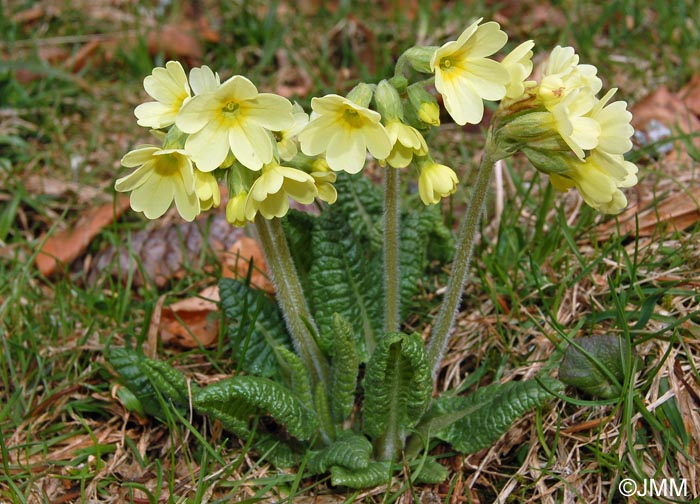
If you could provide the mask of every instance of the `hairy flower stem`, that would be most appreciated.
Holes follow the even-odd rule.
[[[269,220],[258,214],[255,219],[255,225],[272,278],[275,287],[277,299],[296,350],[312,376],[312,390],[319,381],[327,387],[331,384],[329,366],[318,345],[314,333],[319,334],[304,295],[280,220],[276,218]]]
[[[496,160],[495,151],[491,138],[491,130],[487,136],[486,147],[469,201],[469,205],[459,228],[455,256],[453,260],[451,273],[446,290],[446,294],[431,332],[430,340],[427,348],[428,360],[432,370],[433,381],[437,374],[455,319],[466,281],[479,223],[488,191],[494,164]]]
[[[384,252],[385,310],[385,333],[399,331],[400,287],[399,246],[399,190],[400,186],[399,179],[399,170],[388,166],[385,170],[385,213],[383,254]]]

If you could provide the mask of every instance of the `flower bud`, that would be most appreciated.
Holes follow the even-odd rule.
[[[528,147],[524,147],[522,151],[535,168],[539,171],[548,175],[555,174],[562,174],[570,171],[570,163],[573,159],[571,153],[557,151],[541,150]]]
[[[410,64],[412,68],[419,72],[429,74],[433,73],[430,66],[430,62],[434,53],[437,49],[437,47],[416,46],[407,50],[403,55]]]
[[[241,192],[229,199],[226,208],[226,218],[229,223],[234,226],[239,227],[245,226],[247,221],[245,213],[246,201],[248,196],[248,192]]]
[[[377,86],[374,97],[377,110],[381,115],[384,121],[387,122],[394,120],[403,120],[403,109],[400,96],[397,90],[386,80],[382,80]]]
[[[185,140],[187,139],[188,135],[180,130],[174,125],[168,130],[168,131],[163,140],[163,149],[184,149]]]
[[[436,126],[440,126],[440,109],[435,96],[427,92],[421,84],[414,84],[408,87],[407,92],[410,103],[415,110],[417,116],[420,121],[428,125]]]
[[[364,83],[359,83],[347,94],[346,98],[349,100],[362,107],[368,108],[373,96],[374,90],[372,85]]]

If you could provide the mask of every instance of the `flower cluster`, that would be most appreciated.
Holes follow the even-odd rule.
[[[553,185],[561,191],[576,187],[589,205],[605,213],[619,212],[627,203],[620,189],[636,183],[636,167],[624,159],[633,132],[625,102],[611,102],[615,89],[597,99],[602,84],[594,66],[580,64],[572,47],[557,47],[551,52],[539,83],[527,80],[532,71],[533,41],[524,42],[499,61],[491,57],[504,47],[508,38],[495,21],[482,24],[479,18],[456,39],[438,47],[414,47],[399,59],[395,76],[376,85],[359,84],[346,96],[332,94],[312,99],[310,117],[299,105],[273,93],[262,93],[244,76],[236,75],[223,82],[209,67],[193,68],[188,77],[180,64],[171,60],[144,79],[144,90],[155,100],[138,106],[135,111],[139,125],[159,131],[163,146],[141,146],[124,156],[121,164],[137,169],[116,182],[117,191],[131,191],[132,207],[152,219],[161,216],[173,201],[183,218],[191,221],[198,213],[220,205],[219,181],[224,180],[228,188],[227,218],[233,225],[243,225],[260,214],[267,219],[286,215],[290,199],[306,205],[316,198],[331,204],[336,200],[336,172],[357,173],[363,169],[368,153],[389,169],[402,169],[413,165],[417,169],[419,197],[428,206],[455,192],[459,183],[455,170],[433,160],[424,134],[441,123],[438,99],[427,90],[433,82],[447,112],[458,125],[481,123],[484,115],[484,100],[501,101],[492,125],[491,148],[501,158],[522,150],[536,168],[548,174]],[[402,73],[409,66],[429,77],[410,84]]]
[[[610,102],[617,89],[612,89],[599,99],[595,96],[603,87],[595,66],[580,64],[573,47],[557,47],[552,51],[543,71],[540,83],[528,82],[519,95],[511,95],[502,105],[496,139],[505,150],[522,150],[535,167],[548,175],[555,188],[562,191],[576,187],[588,205],[604,213],[619,213],[628,203],[620,188],[630,187],[636,183],[637,166],[623,158],[632,147],[631,138],[634,132],[630,123],[632,116],[623,101]]]

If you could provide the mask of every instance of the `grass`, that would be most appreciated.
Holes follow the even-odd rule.
[[[598,241],[595,233],[602,219],[571,195],[554,194],[544,180],[517,159],[503,165],[501,189],[505,203],[500,214],[490,203],[458,327],[440,375],[439,387],[466,390],[497,379],[519,379],[554,366],[566,341],[581,334],[621,333],[635,351],[618,400],[595,400],[572,391],[548,407],[529,414],[491,448],[462,458],[441,446],[452,474],[443,485],[411,487],[399,479],[394,486],[352,493],[329,487],[329,482],[273,469],[262,454],[249,452],[249,440],[229,439],[219,426],[197,417],[173,416],[161,424],[127,408],[130,399],[104,362],[105,348],[141,345],[147,339],[150,318],[161,295],[170,300],[193,294],[214,279],[201,265],[218,267],[204,246],[183,277],[160,286],[125,271],[116,258],[96,271],[94,266],[104,249],[128,242],[137,232],[153,227],[131,213],[104,230],[66,274],[47,279],[37,272],[31,261],[44,233],[71,226],[83,208],[109,200],[122,154],[148,136],[134,131],[133,107],[145,99],[141,79],[169,55],[148,50],[147,33],[156,24],[179,23],[183,16],[203,19],[221,35],[218,42],[205,42],[202,61],[226,75],[243,72],[263,89],[275,91],[282,70],[291,84],[305,85],[309,94],[298,98],[306,107],[311,96],[346,91],[358,80],[389,76],[396,56],[415,41],[434,45],[457,35],[472,17],[496,18],[511,36],[509,47],[532,37],[542,52],[556,44],[570,44],[632,103],[663,84],[676,91],[700,70],[695,53],[700,38],[698,5],[690,0],[663,4],[623,0],[598,5],[568,0],[547,5],[548,21],[542,21],[542,6],[526,1],[517,15],[505,3],[498,12],[493,5],[388,1],[380,11],[370,2],[335,2],[330,9],[307,1],[308,13],[294,16],[290,3],[212,2],[174,3],[160,12],[150,3],[97,2],[83,11],[61,3],[47,3],[43,14],[29,22],[16,16],[31,9],[31,2],[0,5],[3,54],[12,55],[0,61],[0,238],[3,243],[0,267],[0,502],[312,502],[315,495],[340,502],[622,502],[616,485],[623,478],[687,479],[689,492],[697,497],[698,434],[696,393],[700,382],[698,224],[681,231],[658,230],[652,237],[617,236]],[[652,155],[639,155],[640,186],[633,198],[677,193],[696,181],[697,164],[662,166]],[[218,348],[181,351],[160,347],[159,354],[201,383],[213,382],[236,367],[223,343]],[[478,160],[479,134],[448,126],[430,142],[436,158],[450,160],[463,177]],[[413,325],[422,332],[434,311],[444,274],[426,282]],[[99,49],[77,73],[57,60],[47,64],[46,48],[60,49],[65,60],[91,40],[101,40]],[[446,218],[459,218],[464,194],[457,194]],[[140,35],[116,49],[107,42],[135,31]],[[53,185],[53,190],[40,190],[30,183],[33,177]]]

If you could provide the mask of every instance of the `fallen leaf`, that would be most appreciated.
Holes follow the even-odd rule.
[[[41,18],[46,14],[46,9],[40,5],[36,5],[32,7],[21,11],[13,15],[11,19],[13,23],[22,24],[26,23],[30,23],[37,20]]]
[[[54,197],[64,197],[68,194],[75,194],[81,202],[98,201],[111,201],[112,197],[101,188],[86,186],[79,183],[52,178],[44,175],[30,175],[24,180],[23,184],[25,189],[29,194],[40,195],[46,195]]]
[[[287,52],[280,48],[276,53],[277,67],[275,89],[276,93],[287,98],[291,98],[295,96],[304,97],[308,95],[313,86],[313,81],[306,71],[301,67],[290,64]]]
[[[129,206],[129,197],[120,194],[115,203],[105,204],[95,208],[91,208],[82,215],[74,227],[60,231],[46,239],[36,257],[35,262],[40,272],[45,276],[51,276],[60,265],[70,263],[84,252],[95,236],[106,226],[110,224],[124,212]]]
[[[648,237],[663,231],[681,231],[694,224],[700,220],[700,186],[690,188],[686,191],[678,192],[672,194],[656,204],[652,201],[643,201],[632,206],[615,220],[608,221],[598,227],[595,232],[597,240],[605,239],[617,232],[622,236],[635,233],[639,237]]]
[[[84,68],[88,61],[95,53],[101,44],[101,39],[95,38],[85,44],[71,57],[65,62],[64,66],[69,70],[73,72],[77,72]]]
[[[181,59],[185,59],[191,64],[195,64],[202,60],[203,50],[201,40],[197,37],[195,29],[179,25],[165,25],[155,30],[149,31],[147,41],[148,49],[151,54],[163,53],[166,58]]]
[[[132,285],[139,287],[151,280],[158,287],[162,287],[173,278],[182,278],[190,268],[198,267],[203,256],[203,250],[209,249],[216,254],[231,247],[245,232],[243,228],[233,228],[226,220],[224,212],[220,211],[212,215],[203,214],[192,222],[182,222],[179,217],[165,218],[153,222],[145,229],[126,234],[121,242],[115,245],[109,245],[94,256],[88,279],[91,283],[96,282],[106,269],[113,277],[123,278],[132,277]]]
[[[160,337],[163,343],[173,344],[185,348],[211,347],[217,344],[219,332],[219,321],[218,310],[219,292],[218,285],[213,285],[200,292],[198,296],[181,300],[163,308],[157,316],[157,324],[160,329]],[[156,317],[155,310],[153,317]]]
[[[696,116],[700,116],[700,75],[695,74],[691,79],[678,93],[679,97],[690,111],[692,111]]]
[[[633,115],[632,124],[636,130],[646,131],[649,125],[653,121],[657,121],[671,129],[678,128],[684,133],[690,133],[700,130],[700,120],[694,114],[690,112],[688,106],[677,94],[670,92],[667,87],[661,86],[657,90],[638,101],[631,109]]]
[[[271,294],[275,291],[274,286],[270,281],[266,272],[267,271],[265,259],[262,251],[257,241],[244,235],[227,250],[223,251],[220,255],[222,266],[222,277],[229,278],[247,279],[252,260],[253,270],[250,275],[250,281],[252,285]]]

